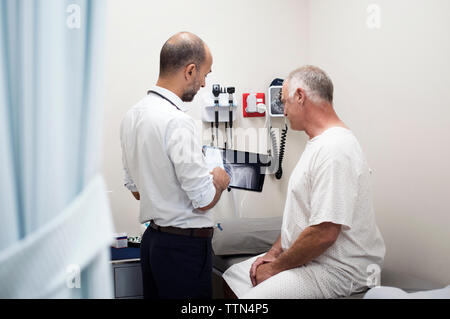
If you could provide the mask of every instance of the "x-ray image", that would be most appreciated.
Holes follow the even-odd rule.
[[[230,176],[230,187],[240,189],[259,192],[262,192],[265,176],[265,169],[271,164],[267,155],[259,154],[228,149],[221,149],[204,145],[203,150],[205,157],[205,162],[211,170],[215,167],[223,167]]]
[[[259,188],[259,170],[258,166],[254,166],[243,164],[234,164],[232,165],[228,164],[224,164],[225,168],[231,176],[230,187],[236,187],[244,189],[254,190]]]
[[[252,191],[261,192],[263,188],[265,173],[265,169],[270,163],[268,165],[268,157],[265,155],[253,153],[237,151],[235,150],[223,150],[224,168],[231,177],[230,186],[232,188],[242,189]]]

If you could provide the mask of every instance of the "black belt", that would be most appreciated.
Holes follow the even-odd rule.
[[[187,236],[193,237],[212,238],[213,236],[214,230],[212,227],[206,228],[181,228],[169,226],[165,227],[156,225],[152,220],[149,226],[150,227],[159,232],[169,233],[171,234]]]

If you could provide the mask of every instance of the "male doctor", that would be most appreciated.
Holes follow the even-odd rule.
[[[187,32],[181,32],[171,37],[163,46],[160,56],[160,75],[157,83],[140,102],[127,112],[121,124],[121,141],[125,174],[125,185],[140,202],[140,223],[151,222],[144,234],[141,243],[141,261],[143,280],[144,298],[168,298],[172,299],[211,298],[212,253],[211,240],[213,233],[213,219],[209,210],[216,205],[223,191],[227,188],[230,179],[225,170],[216,167],[211,173],[207,168],[197,136],[194,120],[186,114],[187,107],[183,102],[191,102],[200,88],[205,86],[205,77],[211,72],[212,58],[209,48],[198,36]]]

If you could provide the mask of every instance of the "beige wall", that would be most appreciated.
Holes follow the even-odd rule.
[[[103,172],[110,191],[110,199],[117,231],[139,235],[138,205],[129,192],[123,187],[119,135],[120,122],[125,112],[144,96],[148,88],[156,83],[159,66],[159,52],[165,41],[174,33],[184,30],[196,33],[206,41],[214,56],[213,72],[207,77],[207,87],[198,93],[188,113],[196,119],[201,120],[201,94],[215,83],[236,87],[240,106],[238,118],[234,125],[243,129],[252,127],[263,128],[265,124],[264,119],[242,119],[242,92],[267,92],[268,86],[275,77],[283,77],[293,69],[306,62],[306,1],[285,0],[283,7],[274,1],[229,1],[173,1],[157,2],[145,0],[109,0],[108,23],[107,71],[105,121],[104,160]],[[282,214],[288,178],[302,151],[307,137],[302,133],[290,132],[284,169],[285,176],[280,183],[271,176],[266,177],[263,194],[233,190],[236,205],[243,217],[277,216]],[[211,211],[217,219],[235,214],[231,194],[224,193],[220,203]],[[241,143],[239,149],[244,150],[265,152],[265,148],[253,144],[246,147]],[[204,143],[209,144],[210,133],[209,126],[205,126]],[[277,118],[273,124],[280,128],[284,121]],[[266,142],[264,134],[261,141]]]
[[[340,116],[353,130],[359,139],[374,172],[374,191],[377,220],[387,245],[386,266],[442,284],[450,284],[450,243],[448,198],[450,175],[450,91],[447,87],[450,74],[450,43],[448,34],[450,2],[446,0],[403,0],[387,1],[346,0],[220,1],[175,1],[157,2],[142,0],[108,0],[109,11],[104,155],[104,173],[108,187],[117,231],[139,234],[138,205],[122,186],[121,154],[119,140],[119,123],[126,110],[143,97],[147,89],[155,83],[158,72],[159,50],[166,39],[177,31],[186,30],[196,33],[208,43],[214,55],[213,73],[208,77],[207,86],[217,83],[236,86],[239,94],[249,91],[266,91],[270,81],[303,64],[315,64],[328,71],[335,84],[335,106]],[[246,217],[274,216],[282,214],[288,178],[303,149],[306,139],[305,134],[289,131],[285,176],[281,182],[268,177],[262,194],[233,191],[240,211]],[[366,26],[367,6],[375,1],[382,9],[381,30],[369,30]],[[227,192],[213,212],[217,219],[233,215],[231,197]],[[264,120],[239,118],[235,125],[243,128],[264,126]],[[200,120],[200,104],[197,98],[192,104],[190,115]],[[281,127],[282,121],[276,120],[276,126]],[[208,144],[209,131],[204,135]],[[247,147],[254,152],[255,145]]]
[[[375,207],[378,223],[387,244],[386,267],[444,284],[450,284],[450,210],[449,206],[450,158],[450,92],[449,88],[450,68],[450,0],[385,0],[381,1],[347,0],[336,1],[314,0],[310,2],[309,19],[309,62],[324,67],[335,82],[335,107],[343,119],[353,130],[359,139],[374,172],[374,185]],[[366,27],[367,5],[375,2],[381,7],[381,30],[370,30]]]

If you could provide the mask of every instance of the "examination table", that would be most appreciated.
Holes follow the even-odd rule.
[[[216,229],[213,239],[213,249],[215,254],[213,258],[213,298],[218,299],[224,298],[223,293],[223,288],[222,275],[230,266],[267,251],[277,239],[280,233],[282,217],[274,217],[272,218],[238,218],[223,220],[220,221],[221,227]],[[443,288],[437,284],[408,275],[394,272],[387,268],[383,268],[381,275],[381,286],[392,287],[397,287],[408,293],[412,293],[420,291],[426,291]],[[367,291],[366,292],[355,294],[343,299],[358,299],[363,298]]]

